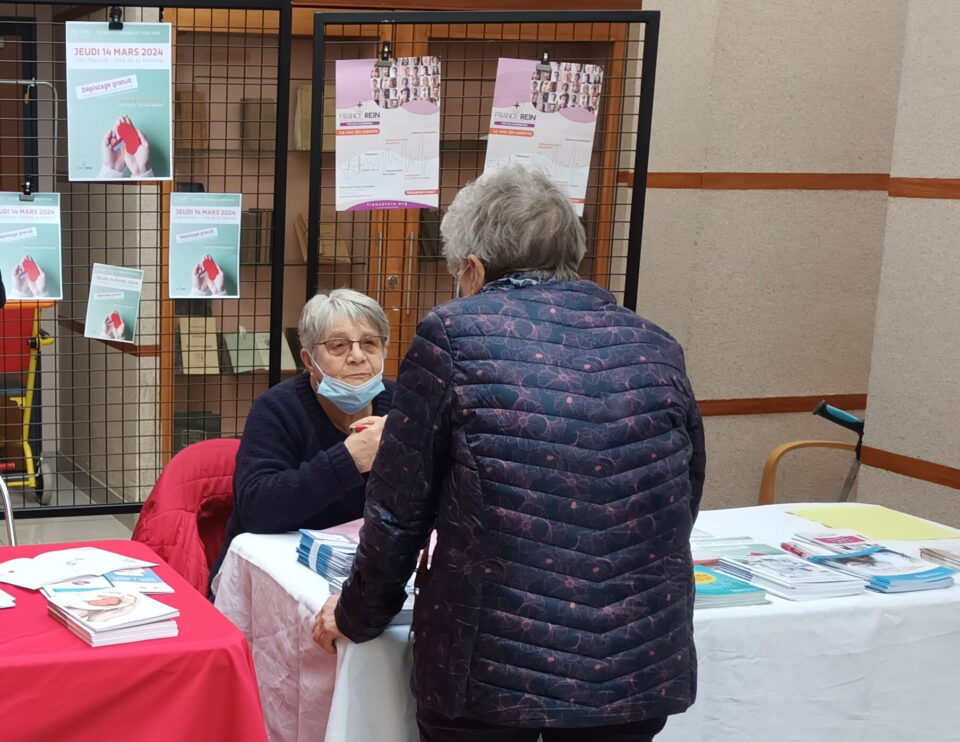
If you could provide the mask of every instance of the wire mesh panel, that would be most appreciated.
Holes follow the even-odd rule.
[[[287,156],[287,121],[289,55],[281,43],[281,11],[216,8],[125,8],[124,23],[168,21],[173,23],[173,176],[171,182],[72,182],[67,178],[65,22],[110,20],[107,6],[91,3],[0,3],[0,174],[3,191],[31,190],[61,193],[63,299],[39,304],[34,375],[27,368],[4,373],[0,406],[0,468],[13,489],[20,516],[135,511],[150,492],[164,464],[178,449],[203,438],[240,435],[250,403],[273,381],[297,371],[290,352],[284,352],[280,313],[284,262],[304,263],[285,250],[286,214],[282,208]],[[219,299],[200,289],[183,299],[169,299],[169,203],[172,192],[242,193],[239,299]],[[134,343],[84,337],[92,267],[96,263],[140,269],[145,272]],[[23,339],[9,306],[0,312],[5,344]],[[30,386],[34,392],[29,406],[18,392],[17,386]],[[300,284],[290,293],[303,297],[301,266]],[[105,132],[88,132],[99,141]]]
[[[603,70],[602,86],[558,79],[553,82],[571,94],[573,84],[588,91],[582,102],[597,113],[583,217],[589,249],[580,274],[610,288],[631,307],[635,302],[658,25],[657,13],[529,13],[445,13],[319,14],[315,16],[314,76],[323,82],[314,81],[314,132],[323,131],[322,146],[314,151],[311,164],[310,225],[315,264],[308,260],[308,292],[346,284],[340,264],[328,257],[336,250],[352,263],[351,286],[366,290],[385,307],[400,348],[388,361],[385,372],[393,374],[418,321],[430,308],[452,297],[455,285],[441,254],[439,222],[459,189],[483,173],[498,62],[502,58],[569,62],[567,70]],[[336,60],[378,58],[385,47],[392,58],[440,58],[440,208],[384,211],[336,211],[334,207],[337,172],[334,149]]]

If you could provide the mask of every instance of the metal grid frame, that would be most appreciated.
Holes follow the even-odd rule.
[[[92,504],[82,504],[67,491],[56,493],[57,505],[28,505],[29,488],[24,491],[23,505],[14,509],[16,517],[37,517],[136,513],[173,450],[173,416],[184,378],[161,372],[183,356],[175,346],[174,300],[166,299],[166,198],[170,189],[156,184],[107,185],[100,183],[68,183],[65,173],[65,125],[59,126],[59,150],[51,156],[50,127],[66,117],[63,100],[55,109],[38,94],[37,60],[33,61],[33,75],[26,71],[28,104],[22,110],[23,166],[20,174],[33,190],[83,191],[84,214],[73,213],[68,227],[71,193],[63,207],[65,300],[43,322],[57,342],[53,350],[63,357],[51,359],[57,367],[40,373],[48,398],[59,407],[102,406],[106,427],[96,432],[91,425],[79,425],[65,413],[55,418],[52,437],[58,443],[68,438],[94,449],[104,435],[123,440],[118,447],[136,446],[136,439],[157,438],[149,456],[130,460],[99,453],[87,457],[98,462],[81,472],[75,458],[64,456],[71,474],[81,476]],[[145,314],[141,303],[141,320],[155,324],[154,345],[145,333],[143,344],[125,348],[123,354],[108,350],[109,344],[82,338],[83,297],[72,297],[75,286],[68,287],[68,271],[77,265],[76,286],[89,276],[88,250],[76,247],[97,244],[97,239],[125,252],[121,263],[155,271],[154,307]],[[172,0],[160,6],[126,3],[110,4],[127,10],[126,16],[152,8],[163,18],[164,9],[218,12],[270,14],[274,58],[268,66],[260,65],[259,79],[271,83],[276,92],[276,121],[289,120],[290,44],[292,11],[289,0],[228,0],[224,2]],[[42,48],[46,57],[39,60],[41,68],[54,69],[52,89],[62,89],[64,81],[61,30],[42,29],[39,40],[37,31],[41,26],[60,27],[65,19],[109,20],[109,5],[89,0],[62,3],[51,0],[0,3],[0,21],[18,23],[33,31],[32,38],[23,38],[23,50]],[[254,187],[258,206],[272,207],[275,218],[270,229],[272,246],[269,263],[257,268],[250,289],[259,303],[249,315],[252,322],[265,314],[271,339],[282,334],[286,187]],[[110,385],[93,370],[93,363],[80,362],[81,371],[72,367],[85,352],[90,358],[112,356],[114,370],[124,374],[136,370],[143,359],[158,358],[161,370],[152,382],[123,392],[133,401],[134,421],[116,415],[109,410]],[[269,182],[287,184],[287,127],[278,126],[273,142],[261,159],[269,162]],[[247,402],[281,378],[280,342],[270,342],[269,370],[250,383]],[[174,182],[189,180],[212,156],[181,152],[174,156]],[[220,377],[213,377],[216,388],[211,392],[207,381],[199,399],[226,398]],[[108,204],[112,197],[134,214],[112,213]],[[225,311],[237,322],[245,320],[239,310]],[[211,23],[210,34],[229,33],[230,28],[217,28]],[[144,411],[159,409],[159,421]],[[139,468],[137,480],[125,467]],[[239,435],[243,418],[237,420],[240,429],[224,433]],[[175,62],[173,86],[177,87],[177,67]],[[61,404],[67,394],[72,405]],[[152,424],[158,431],[144,433]],[[214,186],[206,190],[225,190]],[[156,402],[166,396],[167,403]]]
[[[459,47],[474,45],[473,51],[465,52],[464,65],[451,79],[443,68],[441,78],[445,91],[454,85],[481,87],[486,104],[469,115],[486,126],[494,77],[468,69],[490,59],[489,47],[494,43],[517,49],[518,54],[528,53],[531,44],[549,48],[551,59],[568,59],[562,55],[576,46],[577,28],[587,30],[586,37],[595,38],[589,29],[619,26],[627,28],[624,39],[632,38],[630,29],[641,28],[635,46],[643,51],[639,59],[588,58],[582,47],[574,61],[601,61],[619,70],[619,94],[607,96],[606,105],[618,108],[614,116],[599,119],[593,154],[603,153],[613,142],[617,171],[632,169],[633,179],[623,264],[621,296],[624,306],[636,306],[659,28],[659,11],[477,12],[420,11],[373,13],[317,13],[314,17],[314,44],[312,140],[319,141],[335,116],[324,88],[332,81],[332,59],[346,58],[345,50],[358,48],[357,34],[368,41],[390,37],[393,57],[417,53],[454,26],[483,29],[471,39],[459,38]],[[433,288],[424,288],[409,274],[422,264],[423,221],[413,226],[408,214],[402,239],[409,240],[398,260],[384,259],[383,229],[376,244],[367,235],[367,246],[350,239],[352,254],[360,253],[366,259],[367,290],[378,299],[390,292],[401,295],[387,311],[399,312],[401,318],[401,347],[424,311],[451,296],[452,283],[444,277],[427,280]],[[308,276],[307,297],[334,277],[318,259],[321,224],[347,224],[352,237],[357,234],[356,217],[332,212],[333,167],[318,147],[311,154]],[[458,188],[482,173],[485,143],[444,145],[445,125],[463,118],[464,99],[441,94],[441,209],[448,205]],[[503,34],[504,29],[537,28],[537,41],[525,43]],[[600,283],[610,283],[612,252],[607,252],[604,265],[592,266],[592,277],[601,276]],[[612,130],[611,121],[632,125],[631,131]],[[444,184],[444,174],[456,170],[456,185]],[[639,61],[639,78],[631,80],[628,68]],[[625,213],[613,203],[605,204],[612,221],[614,212]],[[413,234],[420,236],[421,250],[415,255]],[[629,159],[625,142],[632,135],[634,143]],[[597,236],[588,226],[588,248]],[[625,85],[636,82],[636,90],[627,94]],[[611,240],[615,225],[606,224]]]

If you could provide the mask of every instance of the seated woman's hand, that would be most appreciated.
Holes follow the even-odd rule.
[[[382,416],[369,416],[353,422],[350,429],[355,430],[345,439],[344,444],[354,460],[358,470],[362,473],[370,471],[379,446],[384,423],[386,418]]]

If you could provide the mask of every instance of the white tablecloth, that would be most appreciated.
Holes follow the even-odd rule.
[[[345,641],[339,643],[336,657],[324,652],[312,639],[313,620],[330,594],[324,579],[296,561],[299,533],[271,535],[241,534],[233,540],[218,576],[215,606],[245,633],[251,645],[270,742],[363,742],[402,742],[419,740],[415,720],[415,704],[408,685],[412,655],[408,626],[391,626],[375,640],[358,645]]]
[[[891,595],[875,594],[798,603],[772,598],[769,605],[697,611],[695,619],[695,637],[699,661],[698,702],[686,713],[672,718],[656,742],[781,742],[823,740],[834,742],[956,742],[960,737],[951,707],[960,692],[960,584],[949,589]],[[216,605],[245,632],[252,646],[270,738],[275,742],[291,740],[341,742],[416,742],[415,706],[408,687],[411,658],[405,627],[391,627],[382,637],[361,645],[343,644],[335,660],[313,644],[310,628],[328,593],[325,581],[295,561],[296,534],[269,536],[246,534],[235,539],[222,568]],[[786,513],[793,504],[701,512],[697,527],[716,536],[751,535],[775,545],[802,530],[818,530],[816,523]],[[917,555],[919,542],[888,542],[890,546]],[[933,542],[942,547],[960,551],[960,539]]]

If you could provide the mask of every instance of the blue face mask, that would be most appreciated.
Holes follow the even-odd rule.
[[[360,385],[354,386],[329,375],[324,374],[315,361],[311,359],[315,368],[322,374],[322,378],[316,387],[316,393],[328,399],[341,410],[348,414],[354,414],[362,410],[378,395],[385,390],[382,372],[377,374],[367,381]]]

